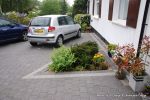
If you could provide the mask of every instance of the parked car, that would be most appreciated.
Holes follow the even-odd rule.
[[[1,17],[0,18],[0,43],[12,40],[20,39],[25,40],[27,40],[27,36],[28,28],[27,26],[16,23],[11,20]]]
[[[40,16],[36,17],[31,20],[28,32],[28,40],[32,46],[36,46],[39,43],[54,43],[58,46],[62,45],[64,41],[64,40],[68,39],[72,37],[81,37],[81,32],[80,28],[81,28],[79,24],[74,23],[74,22],[71,17],[70,17],[66,15],[47,15],[43,16]]]

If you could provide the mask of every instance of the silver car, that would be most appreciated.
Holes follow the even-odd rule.
[[[30,23],[28,31],[28,40],[32,46],[36,46],[39,43],[54,43],[58,46],[61,46],[63,43],[63,41],[72,37],[81,37],[81,30],[80,30],[81,28],[79,24],[74,23],[74,22],[71,17],[64,15],[46,15],[44,16],[40,16],[33,18],[31,22]]]

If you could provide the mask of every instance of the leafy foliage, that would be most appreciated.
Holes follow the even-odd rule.
[[[135,76],[140,76],[144,75],[144,70],[145,72],[144,66],[144,62],[143,64],[142,59],[138,58],[134,58],[133,62],[131,63],[130,72]]]
[[[95,42],[87,41],[89,42],[85,42],[79,45],[80,44],[77,44],[71,47],[72,54],[73,52],[74,54],[77,59],[75,63],[74,64],[75,66],[79,66],[80,65],[84,67],[86,69],[91,63],[92,65],[92,59],[96,52],[97,54],[98,50],[98,46],[96,42]]]
[[[57,49],[54,49],[53,53],[51,58],[53,63],[50,65],[49,64],[49,69],[50,69],[55,72],[59,72],[72,70],[72,65],[76,60],[74,54],[72,53],[70,48],[67,48],[63,46]]]
[[[100,53],[96,53],[93,58],[92,60],[94,65],[93,69],[94,67],[95,71],[96,69],[101,70],[107,70],[108,68],[108,64],[106,63],[105,56],[104,55]]]
[[[81,26],[82,31],[86,31],[87,27],[90,27],[90,15],[86,14],[77,14],[76,16],[75,14],[74,20],[75,22],[80,24]]]
[[[44,0],[42,3],[41,7],[40,8],[41,12],[40,13],[41,15],[56,14],[66,14],[67,12],[68,6],[65,0]]]
[[[6,16],[7,18],[19,23],[23,24],[28,25],[30,20],[32,20],[27,16],[21,16],[23,17],[19,16],[19,13],[17,13],[14,11],[12,12],[10,12],[6,13]]]
[[[36,8],[37,4],[38,6],[39,4],[38,0],[0,0],[0,3],[1,11],[5,13],[7,12],[14,11],[22,13],[25,12],[23,13],[28,13],[28,11],[30,11],[35,8]]]
[[[116,49],[117,45],[115,44],[108,44],[108,49],[109,51],[114,50]]]
[[[73,10],[73,16],[77,14],[86,14],[87,8],[87,0],[76,0],[74,1]]]
[[[138,57],[136,57],[135,52],[135,50],[132,44],[128,44],[128,45],[117,47],[116,50],[118,54],[114,57],[117,57],[114,59],[116,63],[118,66],[118,72],[119,72],[121,73],[123,69],[126,69],[135,76],[139,76],[144,75],[144,70],[145,72],[144,65],[146,64],[144,64],[142,59]]]
[[[105,60],[105,58],[103,54],[98,53],[94,55],[93,60],[94,63],[99,63],[97,64],[104,62]]]

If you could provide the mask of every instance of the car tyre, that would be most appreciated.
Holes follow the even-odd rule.
[[[63,37],[62,36],[58,36],[56,43],[56,46],[59,47],[63,45]]]
[[[31,42],[29,43],[33,46],[37,46],[37,43],[35,42]]]
[[[81,36],[81,31],[79,30],[76,36],[78,38],[82,37]]]
[[[28,39],[27,36],[27,32],[23,32],[22,36],[22,40],[25,41],[29,40]]]

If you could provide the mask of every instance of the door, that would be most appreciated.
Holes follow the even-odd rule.
[[[68,27],[69,31],[68,29],[69,33],[69,37],[73,37],[77,35],[77,32],[78,30],[75,24],[74,23],[73,19],[71,17],[67,16],[65,17],[67,21]]]
[[[21,30],[18,25],[17,27],[17,24],[15,24],[9,21],[4,19],[0,19],[0,40],[3,41],[14,39],[15,39],[21,36],[20,31],[21,33]]]
[[[65,18],[66,17],[58,17],[58,21],[59,27],[58,26],[59,30],[58,28],[59,32],[60,33],[64,35],[64,39],[68,39],[69,37],[69,28],[67,24],[67,22]]]
[[[10,27],[9,26],[10,22],[3,19],[0,19],[0,41],[5,41],[13,38],[13,37],[10,31]]]

